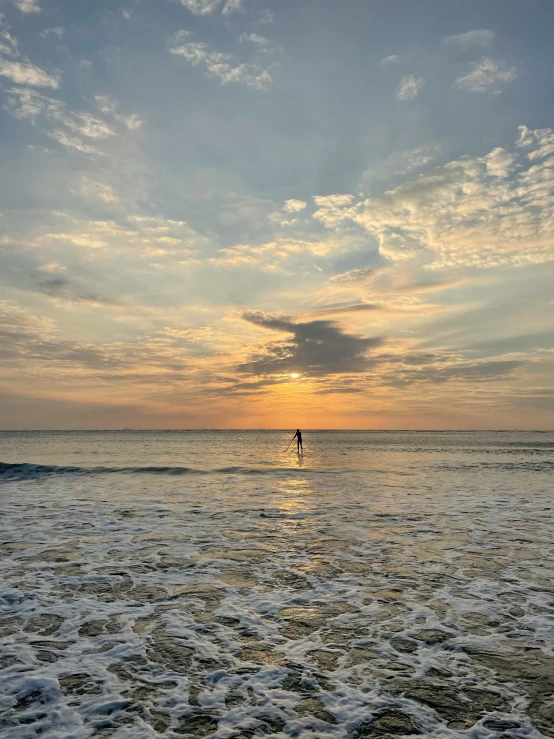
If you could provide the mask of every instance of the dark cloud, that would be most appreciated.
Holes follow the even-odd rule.
[[[374,358],[376,362],[391,364],[420,365],[424,365],[445,362],[452,358],[446,354],[441,355],[428,352],[415,352],[401,355],[376,355]]]
[[[113,299],[103,297],[98,295],[92,294],[76,295],[74,299],[77,302],[85,302],[93,304],[111,306],[120,306],[123,304],[121,302]]]
[[[22,331],[0,329],[0,358],[6,360],[27,362],[32,360],[41,362],[71,364],[94,369],[108,368],[124,365],[122,357],[111,356],[101,347],[97,347],[65,341],[45,338],[35,334]]]
[[[314,394],[318,395],[341,394],[354,394],[364,392],[365,388],[357,387],[338,387],[325,387],[315,391]]]
[[[472,344],[466,347],[466,350],[483,354],[489,354],[493,353],[498,354],[512,352],[529,352],[538,349],[549,349],[554,348],[554,331],[547,331],[545,332],[531,332],[521,335],[513,335],[508,337],[493,339]]]
[[[259,394],[264,391],[267,387],[280,384],[280,380],[268,378],[262,380],[258,380],[253,382],[240,382],[225,386],[218,386],[209,388],[205,391],[207,395],[222,396],[246,396]]]
[[[70,282],[68,279],[61,277],[57,277],[51,279],[45,280],[38,283],[36,287],[37,291],[48,295],[57,297],[60,296],[65,296],[70,286]]]
[[[56,369],[64,367],[64,372],[82,370],[88,373],[103,373],[104,379],[108,377],[113,380],[115,375],[123,375],[131,382],[133,373],[138,371],[140,381],[144,381],[149,373],[144,372],[146,367],[154,369],[159,373],[173,376],[182,372],[189,366],[180,356],[176,356],[155,342],[119,343],[98,345],[61,339],[52,334],[48,324],[44,325],[40,320],[16,310],[11,311],[0,304],[0,359],[6,364],[28,370],[30,366],[42,365],[43,369]]]
[[[238,370],[250,374],[265,375],[297,372],[313,376],[364,372],[370,367],[370,361],[366,355],[369,350],[382,344],[382,339],[375,337],[369,338],[356,336],[345,333],[337,324],[328,320],[317,320],[305,322],[296,322],[287,317],[276,317],[255,312],[245,312],[242,317],[247,321],[264,328],[291,334],[290,338],[268,344],[265,351],[252,357],[250,361],[240,364]]]
[[[62,298],[69,301],[76,302],[83,302],[98,305],[114,306],[121,305],[119,301],[111,299],[92,293],[80,293],[77,285],[70,279],[63,277],[57,277],[41,281],[36,284],[34,289],[38,292],[42,293],[51,297]]]

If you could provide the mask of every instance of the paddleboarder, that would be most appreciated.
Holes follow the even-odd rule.
[[[302,437],[301,431],[298,428],[292,440],[297,439],[297,449],[298,453],[303,452]]]

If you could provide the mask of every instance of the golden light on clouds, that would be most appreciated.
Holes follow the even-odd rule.
[[[154,23],[145,3],[115,22],[111,10],[65,16],[68,4],[49,0],[59,25],[51,29],[48,13],[21,13],[21,3],[38,8],[41,0],[16,0],[0,18],[0,128],[10,130],[1,178],[5,185],[0,224],[0,428],[285,428],[551,428],[554,405],[554,313],[551,308],[554,273],[554,128],[544,109],[544,89],[527,85],[536,32],[510,15],[511,31],[471,25],[473,16],[420,27],[416,4],[404,3],[419,32],[398,42],[396,14],[381,3],[382,32],[358,2],[332,7],[337,20],[333,47],[286,30],[302,3],[273,3],[276,23],[264,22],[264,36],[251,32],[261,21],[259,4],[230,0],[191,0],[161,3]],[[116,38],[119,63],[102,75],[95,59]],[[309,60],[303,95],[297,95],[297,58]],[[91,58],[60,57],[60,37],[71,49],[86,49]],[[346,78],[351,92],[346,116],[336,111]],[[326,34],[330,17],[315,10],[309,22]],[[220,8],[242,6],[223,32]],[[128,44],[128,20],[141,39]],[[527,33],[529,43],[505,43]],[[179,11],[186,30],[175,31]]]

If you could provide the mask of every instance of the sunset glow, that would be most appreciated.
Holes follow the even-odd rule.
[[[334,428],[550,428],[554,406],[554,130],[547,83],[537,59],[550,69],[552,17],[537,3],[532,14],[513,0],[493,0],[479,25],[470,7],[438,3],[235,0],[171,0],[103,3],[62,0],[8,0],[1,16],[0,59],[3,194],[0,209],[0,428],[248,428],[294,426]]]

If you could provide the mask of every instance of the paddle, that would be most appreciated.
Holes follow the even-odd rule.
[[[294,440],[295,436],[294,436],[289,443],[289,444],[285,450],[284,454],[285,453],[286,453],[290,447],[292,443]]]

